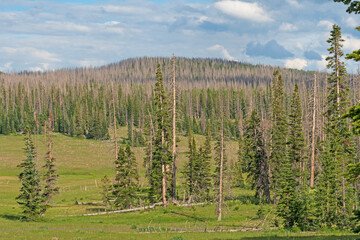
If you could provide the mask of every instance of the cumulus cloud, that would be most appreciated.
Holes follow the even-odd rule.
[[[328,30],[331,30],[334,23],[328,20],[322,20],[318,22],[317,26],[321,27],[325,27],[327,31]]]
[[[304,59],[297,58],[293,59],[289,59],[285,61],[285,67],[288,68],[298,69],[300,70],[307,66],[307,61]]]
[[[356,20],[353,16],[349,16],[351,17],[346,18],[345,22],[347,26],[352,27],[350,28],[354,28],[358,26],[359,26],[358,20],[357,22]]]
[[[287,50],[282,46],[278,44],[276,40],[272,40],[264,44],[253,42],[248,43],[246,49],[246,54],[249,56],[262,56],[269,57],[275,59],[287,59],[285,58],[293,57],[293,54]]]
[[[85,59],[83,60],[77,61],[78,64],[82,67],[91,67],[103,65],[105,64],[105,61],[97,59]]]
[[[147,8],[135,6],[117,5],[106,5],[101,8],[106,12],[111,13],[134,14],[139,15],[143,14],[146,14],[151,12],[151,10]]]
[[[264,10],[257,2],[253,3],[238,1],[227,0],[223,0],[215,3],[214,6],[218,9],[224,13],[228,15],[236,18],[248,20],[256,22],[270,22],[274,21]]]
[[[311,51],[306,51],[304,52],[304,56],[306,59],[313,60],[322,60],[322,59],[321,55],[314,51],[309,50]]]
[[[209,46],[208,50],[213,51],[215,51],[220,53],[222,57],[223,58],[230,61],[239,61],[236,58],[230,55],[227,49],[226,49],[222,46],[218,44],[215,45],[210,47]]]
[[[40,67],[30,67],[29,70],[33,72],[42,72],[45,70]]]
[[[60,59],[54,54],[45,50],[28,47],[21,47],[17,48],[7,47],[2,47],[1,49],[0,47],[0,52],[2,52],[6,54],[16,54],[24,58],[32,58],[37,60],[41,60],[49,62],[61,62],[61,59]]]
[[[343,34],[343,39],[345,40],[343,44],[344,49],[352,51],[360,49],[360,39],[356,38],[349,34],[345,34],[344,36]]]
[[[112,26],[120,24],[120,22],[118,21],[107,21],[109,22],[105,22],[104,25],[107,26]]]
[[[326,60],[327,55],[326,57],[326,55],[322,55],[321,58],[322,58],[321,61],[317,61],[316,66],[317,66],[317,70],[321,71],[326,69],[326,67],[328,63]]]
[[[290,23],[282,23],[279,28],[280,31],[296,31],[298,28],[294,25]]]
[[[296,1],[298,0],[286,0],[287,3],[292,6],[297,8],[301,8],[302,6]]]

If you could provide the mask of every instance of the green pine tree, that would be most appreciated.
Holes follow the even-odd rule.
[[[286,116],[284,105],[284,95],[283,82],[282,77],[278,69],[272,74],[274,75],[273,82],[273,97],[272,102],[273,100],[272,113],[273,111],[272,120],[273,125],[272,130],[272,138],[271,147],[272,149],[270,158],[271,174],[272,174],[271,179],[272,187],[275,191],[274,199],[278,196],[279,188],[278,182],[280,179],[282,164],[286,161],[287,133],[288,126]]]
[[[347,121],[342,116],[346,113],[346,109],[349,104],[348,97],[349,91],[346,79],[347,74],[344,62],[341,59],[343,55],[342,46],[343,41],[341,34],[341,27],[334,25],[327,42],[331,45],[328,49],[330,55],[326,59],[328,63],[327,67],[333,71],[328,78],[328,86],[327,109],[325,115],[327,120],[325,126],[326,139],[321,156],[322,168],[323,173],[320,174],[319,181],[319,198],[326,203],[322,220],[329,224],[335,224],[339,227],[343,227],[347,224],[352,211],[353,190],[345,177],[346,169],[347,165],[353,162],[354,158],[354,152],[351,133]],[[317,203],[321,206],[324,203]]]
[[[50,206],[49,203],[51,199],[52,199],[54,195],[59,193],[59,187],[56,186],[57,180],[59,176],[57,173],[57,170],[55,164],[56,159],[53,155],[52,150],[53,142],[51,138],[51,128],[49,127],[48,131],[48,135],[47,139],[48,143],[48,150],[45,157],[45,163],[43,167],[45,171],[43,178],[45,185],[42,194],[42,200],[43,208],[41,214],[44,215],[47,210]]]
[[[169,105],[167,94],[166,95],[160,64],[157,67],[156,77],[157,81],[155,85],[155,94],[154,98],[155,106],[155,121],[154,123],[156,131],[154,138],[154,146],[150,182],[150,187],[149,196],[151,201],[154,202],[161,200],[165,206],[167,203],[168,193],[172,193],[172,175],[171,166],[173,165],[172,160],[172,152],[169,150],[172,143],[171,132],[170,103]]]
[[[211,129],[210,122],[208,119],[206,127],[206,138],[204,144],[199,150],[198,157],[198,161],[199,169],[197,175],[198,173],[198,181],[197,185],[199,190],[199,195],[200,199],[205,199],[209,200],[210,198],[211,180],[211,171],[210,167],[211,167],[212,154],[211,133]]]
[[[41,192],[40,179],[36,166],[35,162],[36,152],[31,136],[30,132],[31,131],[27,130],[25,140],[25,150],[27,157],[19,166],[22,170],[19,176],[21,182],[21,186],[20,193],[16,200],[23,210],[23,218],[26,220],[36,220],[40,215],[43,209],[42,202]]]
[[[256,190],[256,195],[260,200],[262,202],[271,203],[270,192],[270,185],[268,171],[268,164],[266,152],[261,129],[260,128],[260,120],[255,109],[251,114],[251,116],[247,123],[245,131],[245,146],[244,159],[246,159],[248,176],[251,180],[253,188]]]
[[[137,199],[138,187],[138,178],[139,178],[137,169],[136,158],[129,145],[127,145],[125,150],[121,147],[119,148],[118,157],[117,161],[115,162],[116,168],[116,173],[115,182],[113,186],[113,194],[115,197],[114,206],[122,208],[129,208],[135,205]]]

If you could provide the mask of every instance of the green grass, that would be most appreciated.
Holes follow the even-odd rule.
[[[64,215],[78,215],[100,211],[99,206],[75,205],[75,201],[83,202],[100,201],[100,180],[105,175],[114,177],[113,164],[113,143],[109,141],[98,141],[67,137],[61,134],[53,134],[54,154],[57,160],[60,176],[59,180],[60,194],[55,196],[50,209],[45,217],[37,222],[23,222],[19,220],[21,210],[14,199],[19,193],[20,183],[17,177],[20,171],[16,166],[25,158],[23,136],[19,135],[13,136],[0,135],[0,239],[144,239],[277,239],[358,239],[357,235],[339,232],[317,233],[293,233],[280,231],[244,232],[222,232],[230,229],[253,228],[263,227],[268,230],[272,225],[271,220],[273,216],[272,211],[268,217],[268,222],[258,218],[256,214],[259,208],[254,202],[254,191],[245,189],[231,189],[231,200],[225,202],[223,221],[218,222],[216,217],[215,204],[208,204],[201,206],[187,208],[175,206],[159,207],[155,209],[137,212],[92,216],[84,216],[64,217]],[[178,152],[178,164],[180,169],[184,166],[187,154],[187,138],[180,137]],[[37,148],[38,156],[37,162],[40,167],[43,163],[43,157],[46,151],[44,136],[36,136],[34,140]],[[144,183],[144,171],[143,167],[144,149],[135,147],[134,151],[137,158],[142,183]],[[237,142],[227,142],[227,148],[229,159],[236,160]],[[126,138],[126,128],[119,128],[119,137]],[[199,146],[205,139],[201,136],[196,136]],[[271,212],[271,206],[265,206],[265,213]],[[179,189],[180,196],[183,190]],[[182,174],[178,174],[180,180]]]

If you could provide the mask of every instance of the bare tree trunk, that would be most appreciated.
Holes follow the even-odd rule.
[[[317,81],[316,74],[314,74],[314,81],[313,104],[313,108],[312,133],[311,153],[311,172],[310,183],[310,187],[314,187],[314,183],[315,167],[315,139],[316,121],[316,95],[317,91],[316,89],[317,85]]]
[[[166,204],[167,206],[166,193],[166,168],[165,164],[164,159],[160,160],[162,161],[162,199],[164,207]],[[164,130],[162,130],[161,134],[162,136],[162,138],[161,143],[163,147],[165,144],[165,134]],[[162,116],[162,118],[162,123],[164,120]],[[162,106],[161,102],[160,104],[160,106]],[[161,99],[159,100],[161,101]]]
[[[221,221],[222,213],[222,209],[223,191],[223,174],[224,156],[224,140],[223,117],[223,113],[220,114],[222,114],[221,119],[220,141],[220,165],[219,184],[219,191],[218,210],[218,221]]]
[[[116,120],[116,116],[115,99],[114,86],[112,83],[113,100],[113,117],[114,133],[114,139],[115,155],[115,161],[117,161],[118,156],[118,152],[117,137],[117,133]],[[118,170],[116,170],[116,175],[118,175]],[[116,166],[116,169],[118,169],[118,166]]]
[[[173,66],[172,72],[173,82],[173,115],[172,124],[173,144],[172,148],[173,158],[173,192],[172,194],[173,200],[176,200],[176,169],[177,171],[176,164],[176,91],[175,72],[175,55],[173,54],[172,62]]]

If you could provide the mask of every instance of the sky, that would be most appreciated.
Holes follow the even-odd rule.
[[[33,0],[0,0],[0,71],[6,72],[31,71],[45,71],[63,68],[86,67],[94,67],[116,62],[129,58],[147,56],[171,57],[172,53],[180,57],[218,58],[255,64],[273,65],[306,70],[325,70],[329,46],[327,42],[333,23],[341,27],[344,40],[343,51],[347,53],[360,48],[360,33],[354,28],[360,24],[360,15],[346,13],[346,7],[341,3],[335,3],[331,0],[173,0],[123,0],[119,1],[83,0],[55,0],[51,1]],[[357,73],[358,64],[352,61],[345,60],[349,73]]]

